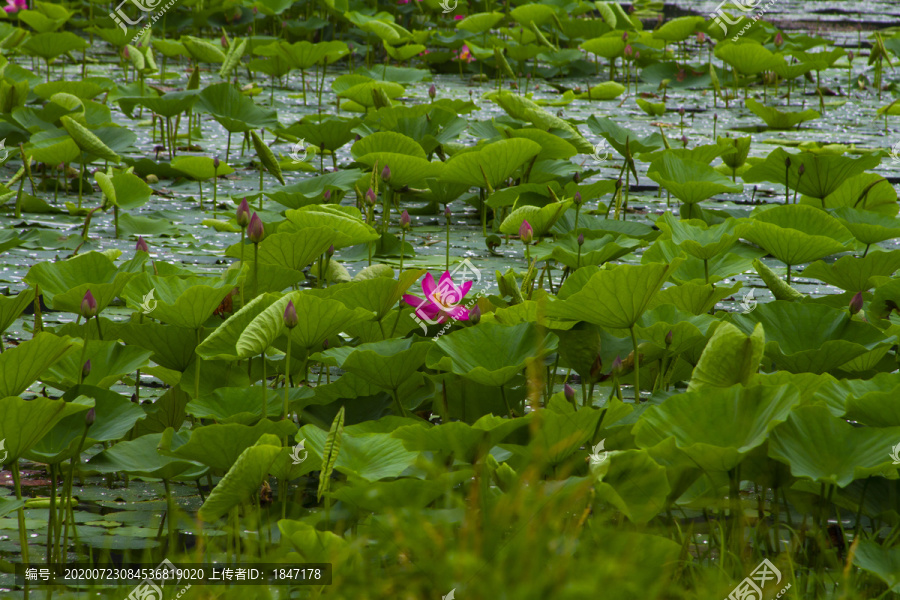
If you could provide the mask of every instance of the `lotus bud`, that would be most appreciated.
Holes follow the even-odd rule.
[[[786,168],[790,168],[791,164],[791,161],[789,157],[786,157],[785,162],[785,164]]]
[[[326,251],[326,256],[329,258],[333,256],[335,251],[334,245],[332,243]]]
[[[136,244],[135,250],[144,252],[148,253],[149,249],[148,245],[142,236],[140,236]]]
[[[685,115],[685,111],[684,107],[680,107],[679,110],[679,116],[682,117]]]
[[[436,88],[434,84],[433,84],[429,87],[428,92],[428,94],[431,99],[434,99],[436,96]]]
[[[854,56],[854,52],[851,50],[852,51],[848,51],[848,60],[851,64],[853,60],[855,55]]]
[[[213,161],[214,169],[214,170],[217,174],[217,169],[218,169],[221,163],[219,158],[217,157],[215,157]]]
[[[323,199],[326,203],[330,200],[331,196],[332,195],[331,190],[325,190],[323,194]]]
[[[85,424],[87,428],[93,425],[95,421],[95,410],[92,406],[87,412],[85,416]]]
[[[328,339],[325,339],[323,342],[323,350],[327,350],[329,347],[329,343]]]
[[[145,179],[148,184],[155,184],[159,182],[159,181],[158,177],[154,174],[148,174]]]
[[[591,380],[595,380],[602,371],[602,360],[600,354],[598,353],[590,369],[590,374]]]
[[[774,43],[775,45],[780,47],[784,42],[783,38],[780,32],[779,32],[775,34]]]
[[[685,147],[688,143],[688,139],[686,135],[682,135],[681,140],[681,141]]]
[[[123,55],[126,59],[130,58],[130,53],[127,47],[127,45],[124,49],[123,47]]]
[[[850,314],[853,315],[857,313],[862,309],[863,305],[863,298],[861,292],[857,292],[852,298],[849,306]]]
[[[583,246],[585,240],[584,238],[584,234],[582,233],[578,235],[577,242],[578,246]]]
[[[523,221],[519,229],[519,237],[523,243],[528,244],[532,242],[533,238],[533,229],[527,220],[523,220]]]
[[[376,202],[376,196],[372,188],[369,188],[366,193],[366,199],[369,203],[370,204],[374,205]]]
[[[640,57],[640,51],[636,51],[635,54],[635,60],[639,59]]]
[[[671,345],[673,340],[673,331],[669,330],[665,337],[665,344],[667,347]]]
[[[253,6],[252,11],[254,15],[258,14],[258,8],[255,6]]]
[[[298,322],[298,316],[294,304],[290,299],[283,314],[283,320],[284,324],[288,329],[292,329],[297,326]]]
[[[627,32],[623,32],[622,36],[622,40],[623,42],[627,42],[628,38],[628,34]]]
[[[706,37],[705,33],[701,31],[702,32],[697,32],[696,39],[698,44],[702,44],[706,41]]]
[[[480,308],[476,305],[469,313],[469,320],[472,325],[477,325],[480,321],[481,316],[481,312]]]
[[[227,39],[225,35],[222,35],[220,41],[223,48],[227,48],[228,46],[228,44]]]
[[[624,54],[625,58],[631,58],[634,54],[632,46],[629,44],[625,46],[624,50]]]
[[[81,310],[81,314],[86,320],[96,316],[98,313],[98,305],[90,290],[87,290],[83,298],[80,309]]]
[[[408,212],[405,208],[401,213],[400,222],[400,227],[404,230],[410,230],[411,219]]]
[[[581,178],[580,176],[580,172],[578,172],[576,171],[573,175],[573,182],[577,184],[580,183]]]
[[[618,354],[613,362],[612,367],[612,372],[617,375],[621,374],[623,370],[623,364],[621,359]]]
[[[451,211],[449,207],[449,205],[445,205],[444,215],[446,219],[450,219],[451,215]]]
[[[624,184],[623,180],[620,178],[616,180],[615,186],[617,190],[621,188]]]
[[[252,243],[257,244],[261,242],[265,235],[263,223],[255,211],[250,219],[248,230],[248,237]]]
[[[244,197],[239,206],[236,212],[236,220],[238,225],[243,229],[249,225],[250,221],[250,209],[246,197]]]
[[[89,358],[83,365],[82,370],[82,379],[86,379],[89,375],[91,371],[91,362]]]
[[[576,206],[580,206],[583,202],[582,196],[581,196],[580,192],[576,192],[573,197],[573,201]]]
[[[391,173],[390,169],[388,165],[385,165],[384,169],[382,170],[381,177],[383,182],[387,183],[390,181],[391,177]]]
[[[564,384],[564,394],[567,401],[573,402],[575,398],[575,390],[568,384]]]
[[[714,113],[714,121],[717,121],[718,119],[718,114],[716,113]]]
[[[801,164],[798,169],[798,174],[802,176],[805,172],[805,164]]]

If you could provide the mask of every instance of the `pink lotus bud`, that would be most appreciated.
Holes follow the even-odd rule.
[[[217,157],[216,156],[213,160],[214,170],[217,174],[217,169],[218,169],[221,163],[219,158]]]
[[[228,44],[227,39],[225,35],[222,35],[220,41],[223,48],[227,48],[228,46]]]
[[[445,205],[444,215],[446,219],[450,219],[451,217],[451,209],[450,211],[449,205]]]
[[[523,243],[528,244],[532,242],[533,238],[533,229],[527,220],[523,220],[523,221],[519,229],[519,237]]]
[[[863,298],[861,292],[857,292],[853,297],[851,301],[849,306],[850,314],[853,315],[857,313],[862,309],[863,305]]]
[[[774,39],[774,44],[777,46],[781,46],[784,42],[783,38],[780,32],[777,32]]]
[[[480,308],[476,305],[473,309],[469,311],[469,322],[473,325],[477,325],[480,321],[481,316],[481,312]]]
[[[428,90],[428,94],[431,99],[434,99],[436,96],[436,88],[434,84],[432,84]]]
[[[82,368],[82,379],[86,379],[89,375],[91,371],[91,362],[89,358],[84,364]]]
[[[578,236],[577,241],[578,246],[583,246],[585,240],[583,232]]]
[[[85,423],[86,427],[90,427],[94,424],[96,416],[95,415],[95,407],[91,407],[87,412],[85,416]]]
[[[625,58],[630,58],[633,56],[634,52],[632,46],[629,44],[625,46],[624,50],[624,54]]]
[[[564,393],[566,400],[570,402],[574,401],[576,392],[569,384],[564,384]]]
[[[698,44],[703,44],[706,40],[706,36],[704,32],[697,32],[696,39]]]
[[[294,304],[290,299],[284,312],[283,319],[284,324],[288,329],[292,329],[297,326],[298,322],[298,316]]]
[[[149,252],[149,248],[148,245],[142,236],[139,236],[135,249],[136,251]]]
[[[673,331],[669,330],[665,338],[665,345],[669,347],[672,343],[673,339]]]
[[[98,314],[98,305],[90,290],[87,290],[84,296],[80,307],[82,316],[87,319],[94,317]]]
[[[369,203],[374,205],[375,204],[377,199],[375,194],[372,188],[369,188],[367,192],[366,193],[366,199]]]
[[[400,225],[402,229],[406,230],[410,229],[411,221],[410,215],[406,209],[404,209],[401,214],[400,221]]]
[[[621,357],[617,355],[612,365],[612,372],[616,374],[616,375],[620,374],[623,370],[622,362]]]
[[[236,219],[237,223],[242,229],[247,227],[250,222],[250,209],[246,197],[244,197],[237,210],[236,215]]]
[[[386,183],[390,181],[391,177],[391,173],[390,169],[388,165],[385,165],[384,169],[382,171],[381,176],[382,180]]]
[[[580,192],[576,192],[573,198],[573,201],[576,206],[580,206],[583,202]]]
[[[248,237],[252,243],[257,244],[261,242],[265,235],[264,226],[261,220],[255,212],[254,212],[250,220],[248,228]]]

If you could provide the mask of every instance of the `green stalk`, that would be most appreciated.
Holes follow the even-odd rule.
[[[194,389],[195,393],[194,398],[199,398],[200,382],[200,357],[197,353],[195,357],[195,384]],[[199,326],[196,330],[196,334],[197,346],[199,347],[201,340],[201,329]],[[196,347],[194,352],[196,353]]]
[[[258,286],[258,243],[254,243],[254,269],[253,267],[254,275],[254,280],[253,293],[252,297],[255,298],[257,294]]]
[[[245,264],[244,259],[244,254],[245,238],[246,228],[242,227],[241,234],[240,259],[242,269]],[[244,283],[242,282],[240,288],[241,300],[241,304],[242,308],[245,304],[244,299]]]
[[[446,240],[447,242],[445,252],[445,271],[449,271],[449,266],[450,244],[450,219],[449,215],[446,219]]]
[[[634,326],[629,327],[634,351],[634,374],[635,378],[634,385],[634,394],[635,402],[640,402],[640,360],[637,341],[634,330]]]
[[[291,347],[292,344],[291,339],[290,332],[288,332],[287,341],[287,347],[285,367],[285,377],[284,396],[283,405],[282,420],[287,419],[288,409],[288,401],[289,379],[290,369]]]
[[[401,235],[400,263],[399,269],[401,274],[403,271],[404,260],[404,256],[405,252],[404,253],[405,241],[406,231],[407,230],[403,229]]]
[[[172,496],[170,483],[168,479],[163,479],[165,489],[167,505],[168,544],[168,551],[173,552],[176,542],[176,532],[177,518],[175,514],[176,505]]]
[[[19,508],[17,512],[18,516],[18,524],[20,543],[22,554],[22,562],[27,566],[29,563],[28,540],[25,524],[24,506]],[[15,492],[17,500],[22,500],[20,477],[18,458],[13,461],[12,467],[12,471],[14,482]]]
[[[77,368],[79,369],[78,378],[79,384],[83,383],[84,374],[83,373],[83,368],[85,361],[87,351],[88,335],[88,328],[89,322],[85,321],[85,335],[81,354],[80,363]]]

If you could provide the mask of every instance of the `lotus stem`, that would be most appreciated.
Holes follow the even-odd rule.
[[[404,258],[405,250],[404,252],[405,244],[406,230],[404,229],[401,234],[400,262],[399,270],[401,274],[403,272],[404,262]]]
[[[242,227],[241,230],[240,260],[242,271],[245,264],[244,259],[244,252],[245,240],[246,228]],[[242,281],[240,288],[241,304],[242,308],[245,304],[244,299],[244,281]]]
[[[253,267],[254,275],[254,281],[253,292],[252,296],[254,299],[257,295],[258,287],[258,243],[254,243],[254,263]]]
[[[96,324],[97,324],[98,334],[98,338],[101,342],[103,339],[100,323],[100,317],[99,312],[95,317]]]
[[[172,495],[170,483],[168,479],[163,479],[165,489],[167,505],[167,512],[166,512],[168,531],[168,551],[170,552],[174,551],[177,537],[176,536],[176,522],[177,518],[175,514],[176,506]]]
[[[282,420],[287,419],[288,409],[288,393],[290,386],[289,378],[290,372],[291,347],[292,345],[290,331],[288,331],[287,340],[287,347],[285,363],[285,375],[284,396],[283,405]],[[264,419],[265,417],[265,406],[264,404]]]
[[[201,361],[199,353],[196,352],[197,349],[195,347],[195,374],[194,399],[199,398],[200,384],[200,363]],[[197,347],[199,347],[201,340],[201,327],[196,328],[196,335]]]
[[[634,330],[634,324],[629,328],[631,336],[634,352],[634,398],[636,403],[640,401],[640,358],[636,336]]]
[[[227,135],[227,139],[226,156],[225,162],[228,163],[230,154],[231,135],[231,131],[229,130]]]
[[[22,554],[22,562],[27,566],[29,563],[28,540],[25,524],[24,505],[17,510],[18,518],[18,524],[20,543]],[[15,493],[17,500],[22,500],[21,485],[18,458],[12,462],[12,472],[14,480]]]
[[[82,345],[82,349],[81,356],[79,363],[76,368],[78,369],[78,380],[79,384],[83,383],[84,375],[84,371],[83,366],[85,362],[87,352],[88,338],[89,335],[88,330],[89,323],[85,322],[85,329],[84,340]]]
[[[705,283],[709,284],[708,260],[709,259],[704,259],[703,261],[704,265]]]
[[[513,419],[513,414],[509,404],[505,390],[505,386],[501,385],[500,390],[503,401],[508,413],[509,417]]]
[[[261,354],[262,364],[262,378],[261,382],[262,394],[262,408],[261,419],[267,419],[267,386],[266,367],[265,350],[263,350]]]
[[[446,216],[446,235],[445,264],[445,271],[449,271],[450,242],[450,215],[445,212]]]

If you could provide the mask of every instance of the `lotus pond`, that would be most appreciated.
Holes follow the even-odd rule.
[[[895,184],[900,182],[900,36],[894,4],[871,2],[551,2],[203,0],[124,2],[9,0],[0,18],[0,486],[0,598],[538,599],[881,598],[900,597],[900,210]],[[268,575],[256,582],[208,579],[212,568],[257,568]],[[93,568],[51,585],[41,577],[65,564]],[[151,568],[182,568],[176,583]]]

